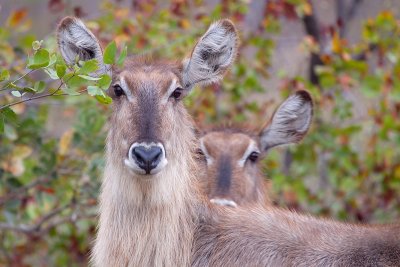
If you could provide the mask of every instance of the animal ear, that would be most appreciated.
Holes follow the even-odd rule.
[[[111,75],[111,69],[110,65],[104,64],[103,61],[103,53],[100,45],[97,39],[90,30],[86,27],[82,21],[76,18],[70,17],[65,17],[60,23],[57,29],[57,40],[59,49],[66,63],[70,65],[74,64],[76,57],[79,57],[79,60],[86,61],[92,59],[97,59],[99,66],[98,75],[107,74]]]
[[[311,95],[306,91],[298,91],[283,102],[275,112],[270,122],[262,131],[260,135],[262,149],[265,151],[275,146],[299,142],[307,133],[311,123],[313,114],[313,105]]]
[[[239,41],[235,26],[230,20],[224,19],[225,20],[220,20],[212,24],[204,35],[200,39],[193,50],[190,58],[184,60],[183,65],[183,80],[185,88],[190,89],[195,84],[207,84],[218,81],[222,78],[228,68],[231,66],[235,59],[237,53]]]

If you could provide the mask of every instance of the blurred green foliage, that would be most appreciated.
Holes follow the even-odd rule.
[[[29,32],[31,25],[26,9],[18,9],[10,15],[5,25],[0,28],[0,264],[19,266],[45,266],[86,265],[96,225],[96,203],[104,161],[103,156],[109,99],[104,93],[111,81],[107,75],[97,78],[93,74],[97,68],[96,62],[90,61],[69,69],[56,51],[55,35],[41,41]],[[315,214],[353,221],[388,221],[400,217],[400,164],[400,21],[390,12],[386,11],[364,22],[361,42],[350,46],[334,32],[330,41],[331,53],[324,54],[317,43],[304,36],[304,46],[308,51],[320,53],[323,64],[316,67],[320,85],[313,84],[305,78],[282,76],[279,91],[284,98],[297,89],[308,89],[315,99],[315,119],[310,133],[300,145],[271,151],[264,163],[265,173],[272,179],[276,199],[279,205],[292,207]],[[189,3],[185,1],[173,1],[162,8],[155,8],[155,1],[136,1],[132,9],[108,2],[101,3],[102,16],[86,22],[106,48],[105,62],[121,65],[126,55],[138,53],[176,60],[183,59],[212,21],[225,17],[232,19],[241,29],[248,11],[248,1],[223,1],[212,10],[207,10],[202,0],[196,0]],[[237,62],[221,85],[212,85],[202,90],[196,90],[184,101],[199,125],[229,121],[244,122],[252,120],[257,127],[264,123],[266,110],[272,103],[266,99],[257,99],[265,89],[263,85],[268,78],[275,40],[265,37],[279,34],[282,15],[300,22],[303,16],[312,13],[312,9],[306,0],[273,1],[257,32],[242,35],[241,51],[245,56],[239,56]],[[354,114],[354,103],[367,107],[367,114]],[[12,103],[38,97],[29,101],[8,107]],[[350,94],[356,95],[356,100],[349,98]]]

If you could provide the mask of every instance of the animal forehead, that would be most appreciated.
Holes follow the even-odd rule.
[[[133,93],[141,89],[149,89],[153,90],[158,91],[162,94],[166,92],[174,81],[177,85],[181,83],[180,81],[181,79],[179,75],[172,70],[164,69],[160,69],[148,67],[149,68],[143,67],[133,70],[125,70],[120,73],[117,79],[118,80],[125,83],[130,91]]]
[[[202,140],[208,154],[212,156],[217,157],[221,154],[229,154],[233,158],[241,158],[248,148],[250,144],[254,143],[254,140],[249,136],[243,133],[235,133],[215,132],[211,132],[202,137]]]

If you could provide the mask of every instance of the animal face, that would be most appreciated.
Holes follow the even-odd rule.
[[[204,84],[219,81],[233,62],[237,52],[238,40],[234,25],[229,20],[222,20],[212,24],[206,33],[200,39],[191,53],[191,57],[177,63],[165,62],[157,62],[139,57],[134,57],[128,60],[123,69],[116,69],[103,63],[103,57],[101,48],[96,38],[85,26],[80,20],[68,17],[61,22],[58,31],[58,42],[60,50],[66,62],[72,64],[77,55],[81,60],[97,59],[100,66],[99,74],[107,73],[112,74],[113,82],[108,94],[113,98],[113,113],[110,120],[110,129],[108,137],[108,145],[116,160],[115,164],[121,164],[135,175],[144,179],[148,179],[161,172],[170,160],[179,161],[179,150],[177,142],[185,140],[177,140],[181,130],[186,128],[188,117],[181,101],[195,84]]]
[[[205,172],[203,179],[203,187],[211,202],[220,205],[233,207],[254,204],[265,204],[268,199],[265,182],[258,163],[259,159],[265,156],[267,150],[275,146],[299,142],[304,137],[308,130],[312,119],[312,101],[310,95],[305,91],[299,91],[291,96],[279,106],[267,126],[262,130],[260,134],[252,134],[244,130],[225,129],[213,130],[205,133],[200,140],[200,148],[205,158],[206,163]]]
[[[135,173],[145,175],[157,174],[168,164],[166,148],[171,148],[172,135],[178,135],[178,129],[184,122],[180,119],[185,117],[186,113],[181,101],[187,92],[182,85],[181,67],[177,65],[134,61],[127,64],[128,68],[115,75],[112,87],[108,90],[114,101],[113,114],[110,120],[110,125],[112,132],[108,138],[115,153],[119,153],[118,157],[124,158],[124,165]]]
[[[254,138],[244,133],[236,132],[232,132],[228,131],[220,131],[210,132],[201,138],[201,149],[205,157],[207,165],[207,178],[205,188],[206,192],[212,203],[235,207],[238,205],[244,205],[248,203],[263,202],[264,187],[263,180],[258,178],[263,175],[260,174],[258,163],[261,150],[258,141]]]

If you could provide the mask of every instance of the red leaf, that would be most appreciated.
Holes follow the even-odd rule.
[[[48,5],[48,9],[52,12],[60,12],[64,10],[65,9],[65,5],[63,1],[64,0],[49,0]]]

